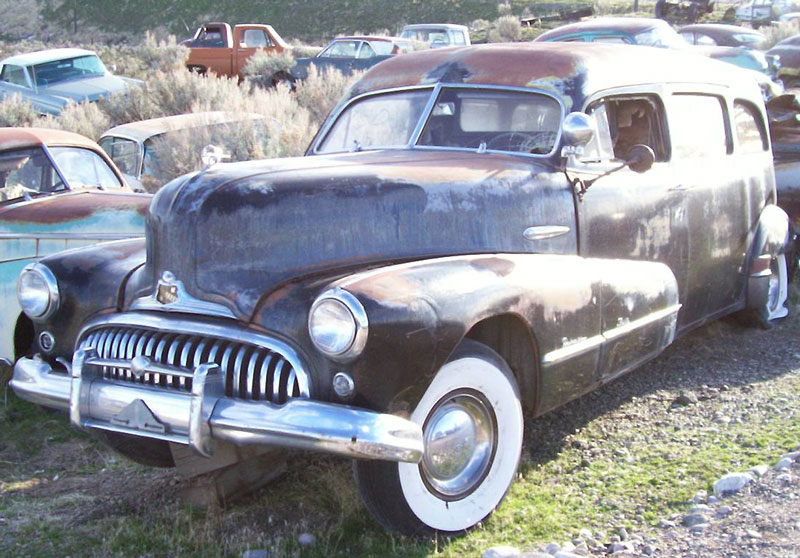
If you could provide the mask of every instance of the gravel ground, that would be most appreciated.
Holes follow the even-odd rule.
[[[561,439],[557,445],[542,447],[543,456],[531,455],[533,461],[548,459],[567,446],[580,449],[584,465],[610,452],[622,460],[636,444],[675,441],[676,436],[688,436],[688,443],[699,451],[711,440],[731,435],[737,425],[763,421],[769,417],[784,417],[797,425],[800,421],[797,395],[800,389],[800,305],[794,306],[791,317],[768,331],[743,327],[733,317],[713,323],[677,341],[665,354],[624,378],[526,426],[531,437]],[[661,518],[656,528],[633,510],[620,510],[618,517],[607,517],[607,523],[592,531],[589,525],[570,541],[558,541],[534,550],[497,547],[485,551],[484,558],[519,556],[529,558],[571,558],[579,556],[714,558],[800,558],[800,438],[778,451],[753,449],[762,465],[749,473],[754,480],[737,492],[718,497],[707,493],[702,485],[696,486],[697,495],[685,505],[687,511]],[[666,479],[670,482],[682,482],[681,478]],[[775,467],[788,453],[788,460]],[[648,487],[642,487],[643,502]],[[613,525],[628,524],[627,530]]]

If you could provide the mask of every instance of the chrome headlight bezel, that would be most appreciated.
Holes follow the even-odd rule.
[[[24,313],[33,320],[42,321],[52,316],[59,307],[60,299],[57,279],[52,271],[43,264],[37,262],[25,266],[18,279],[17,286],[17,297]],[[24,287],[24,282],[34,278],[40,282],[41,288],[38,294],[39,302],[31,304],[31,286]],[[22,290],[27,289],[27,293]]]
[[[351,293],[339,287],[337,287],[322,293],[316,298],[309,311],[307,324],[309,336],[315,347],[328,358],[340,362],[348,362],[358,357],[363,350],[366,343],[369,325],[367,315],[361,302]],[[324,319],[321,313],[328,307],[341,311],[343,318],[340,322],[341,326],[348,327],[349,331],[343,336],[343,341],[334,346],[324,342],[319,333],[319,320]]]

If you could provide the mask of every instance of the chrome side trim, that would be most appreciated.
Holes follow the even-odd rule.
[[[135,310],[146,310],[166,312],[175,312],[208,315],[226,318],[236,319],[235,314],[228,308],[220,304],[198,299],[188,293],[183,282],[177,279],[170,272],[165,271],[158,283],[154,292],[150,295],[134,300],[130,307]],[[158,300],[159,289],[164,287],[175,288],[177,300],[173,302],[163,303]]]
[[[79,333],[78,340],[83,340],[92,329],[104,326],[117,327],[135,326],[160,330],[167,334],[190,334],[248,343],[266,348],[283,356],[292,366],[296,372],[301,397],[313,397],[312,388],[306,367],[299,355],[291,346],[274,337],[251,330],[232,323],[228,324],[211,320],[191,319],[140,312],[127,312],[102,316],[88,322]]]
[[[542,361],[545,366],[554,364],[583,354],[599,347],[604,343],[605,339],[602,335],[598,335],[575,342],[552,351],[544,355]]]
[[[48,233],[44,232],[40,233],[20,233],[0,232],[0,239],[45,240],[84,240],[103,241],[122,240],[136,238],[142,238],[146,235],[142,233],[120,234],[122,233],[80,233],[58,232]]]
[[[569,233],[571,229],[567,226],[551,225],[541,225],[539,226],[534,226],[526,228],[523,233],[523,237],[527,240],[531,241],[542,240],[560,236]]]
[[[648,315],[589,338],[580,340],[549,352],[543,356],[542,364],[546,366],[573,358],[595,349],[607,342],[613,341],[638,329],[659,321],[672,315],[676,315],[681,307],[680,303],[675,305],[659,310]]]
[[[602,334],[606,341],[611,341],[628,334],[635,330],[646,326],[663,319],[673,314],[677,314],[681,307],[681,304],[674,305],[652,313],[648,315],[618,327],[606,331]]]

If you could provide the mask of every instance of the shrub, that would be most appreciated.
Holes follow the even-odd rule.
[[[317,126],[321,124],[327,115],[352,84],[362,76],[364,72],[357,72],[347,77],[335,68],[325,68],[320,70],[312,63],[309,67],[308,77],[303,81],[298,82],[296,86],[296,98],[299,105],[310,112],[312,120]]]
[[[43,119],[39,125],[44,127],[60,129],[77,133],[90,138],[96,141],[104,131],[111,127],[111,121],[108,115],[102,111],[97,103],[85,102],[81,103],[70,103],[63,109],[58,117],[48,116]]]
[[[185,64],[189,55],[189,49],[182,45],[178,44],[174,36],[170,36],[162,40],[157,40],[153,34],[146,32],[144,41],[137,45],[120,45],[114,46],[96,45],[92,47],[108,67],[114,67],[114,73],[125,76],[146,80],[157,72],[185,71]]]
[[[766,38],[766,41],[762,48],[768,49],[785,39],[795,35],[800,34],[800,22],[796,20],[785,22],[779,22],[770,26],[764,26],[759,29]]]
[[[248,84],[264,87],[272,87],[275,77],[284,74],[289,74],[291,69],[295,64],[295,59],[289,51],[279,52],[268,52],[263,49],[260,49],[249,58],[242,71]]]
[[[503,17],[511,15],[512,11],[512,6],[507,2],[499,3],[497,7],[498,12],[499,16]]]
[[[23,99],[20,94],[15,94],[0,101],[0,127],[36,126],[38,122],[38,116],[32,105],[29,101]]]
[[[506,15],[497,19],[495,23],[495,28],[498,34],[504,42],[512,42],[519,41],[522,36],[522,29],[519,19],[511,15]]]

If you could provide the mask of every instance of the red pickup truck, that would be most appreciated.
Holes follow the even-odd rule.
[[[192,38],[182,43],[191,50],[186,65],[189,70],[201,73],[212,72],[220,76],[236,77],[243,78],[241,71],[250,56],[259,49],[274,52],[282,52],[289,47],[272,26],[260,24],[248,24],[234,25],[233,30],[229,24],[215,22],[205,24],[199,27]]]

